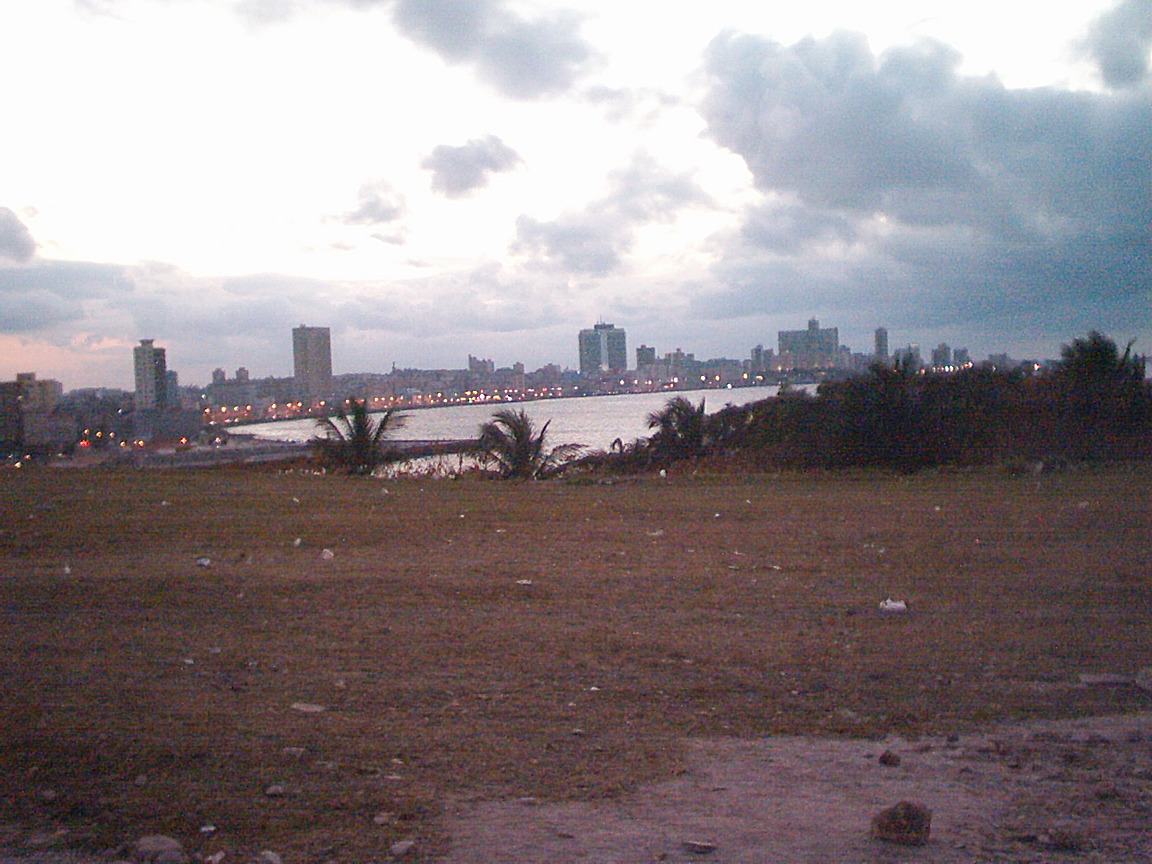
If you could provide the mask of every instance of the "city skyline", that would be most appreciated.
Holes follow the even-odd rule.
[[[258,378],[292,369],[292,348],[282,335],[303,320],[331,328],[334,370],[459,367],[468,353],[506,364],[578,366],[576,332],[597,320],[616,321],[636,343],[734,359],[815,317],[838,327],[840,342],[867,353],[881,324],[894,344],[964,345],[973,356],[1056,357],[1062,344],[1095,328],[1144,354],[1152,350],[1152,78],[1152,0],[1097,0],[1041,11],[982,0],[856,4],[818,0],[793,10],[738,0],[692,5],[671,17],[649,0],[468,0],[180,0],[45,0],[0,10],[0,66],[14,86],[4,112],[12,130],[0,168],[0,380],[27,371],[77,387],[134,385],[127,356],[142,335],[156,340],[186,382],[207,382],[214,367],[244,365]]]

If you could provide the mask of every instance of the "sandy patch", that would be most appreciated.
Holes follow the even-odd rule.
[[[531,799],[462,802],[448,809],[447,827],[453,843],[445,864],[479,864],[483,862],[670,862],[915,862],[1140,862],[1152,860],[1152,713],[1128,716],[1028,722],[948,739],[823,740],[795,737],[690,742],[689,768],[675,779],[642,787],[624,799],[586,803],[541,803]],[[924,847],[903,847],[868,838],[871,815],[903,799],[919,803],[933,810],[931,841]],[[885,750],[899,758],[899,765],[880,764]],[[689,843],[709,844],[711,851],[691,851]]]

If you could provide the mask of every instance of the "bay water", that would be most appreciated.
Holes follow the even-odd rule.
[[[682,396],[697,406],[703,398],[706,412],[711,414],[728,405],[741,405],[775,396],[779,390],[774,386],[714,389],[551,399],[524,402],[450,406],[405,410],[405,424],[391,438],[424,441],[469,439],[477,437],[480,426],[501,409],[523,410],[539,428],[548,422],[547,445],[579,444],[589,448],[607,450],[618,437],[625,444],[652,433],[647,424],[648,415],[664,407],[672,397]],[[314,418],[229,427],[232,432],[267,440],[305,442],[315,436],[318,427]]]

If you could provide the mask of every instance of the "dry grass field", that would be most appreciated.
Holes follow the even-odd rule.
[[[392,840],[418,838],[412,857],[433,857],[447,848],[441,815],[446,802],[466,798],[592,799],[619,794],[649,780],[673,776],[684,760],[685,739],[787,732],[815,736],[940,735],[1010,718],[1064,717],[1147,710],[1152,699],[1136,687],[1076,687],[1082,673],[1134,675],[1152,661],[1152,468],[1143,464],[1021,477],[990,470],[897,476],[881,474],[746,475],[687,471],[612,482],[384,481],[271,469],[163,471],[22,469],[0,471],[0,667],[4,681],[0,762],[0,844],[63,828],[65,842],[101,849],[150,833],[170,833],[192,850],[242,860],[258,849],[276,849],[289,861],[382,860]],[[908,601],[908,614],[883,615],[876,606],[887,597]]]

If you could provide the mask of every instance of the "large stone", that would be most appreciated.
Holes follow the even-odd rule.
[[[1152,693],[1152,667],[1145,667],[1137,674],[1134,680],[1135,685],[1146,692]]]
[[[415,840],[411,839],[406,839],[394,842],[390,845],[389,850],[391,855],[397,858],[403,857],[411,851],[415,846]]]
[[[932,812],[926,808],[912,802],[902,801],[892,807],[882,810],[874,816],[871,825],[870,836],[883,841],[905,845],[925,845],[929,839]]]
[[[184,851],[181,843],[173,838],[162,835],[150,835],[140,838],[136,843],[133,852],[133,860],[142,864],[187,864],[189,857]]]

